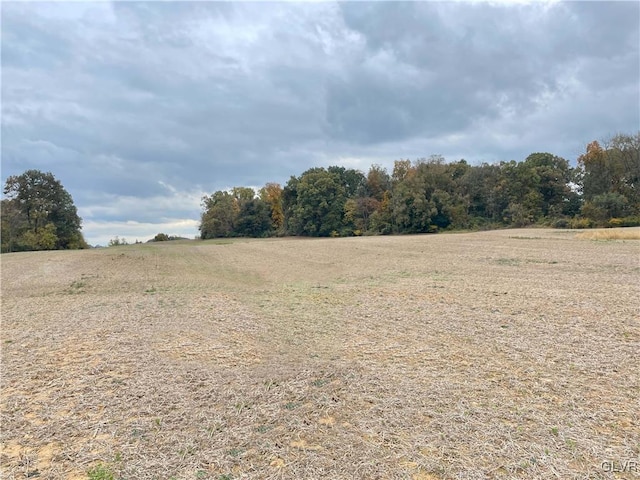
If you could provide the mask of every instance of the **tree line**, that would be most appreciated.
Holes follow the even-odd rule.
[[[284,187],[276,183],[268,183],[257,192],[247,187],[237,187],[203,197],[200,228],[201,239],[225,237],[308,236],[319,237],[382,234],[430,233],[455,229],[483,229],[513,226],[543,225],[564,228],[578,228],[640,225],[640,132],[633,135],[617,135],[603,145],[596,141],[587,145],[585,153],[579,156],[576,167],[571,167],[567,160],[549,153],[533,153],[521,162],[512,161],[493,164],[470,165],[464,160],[449,162],[439,155],[417,160],[396,160],[392,172],[373,164],[366,174],[358,170],[337,166],[311,168],[298,176],[291,176]],[[51,173],[30,170],[7,179],[1,204],[1,252],[88,248],[80,230],[82,222],[71,196]],[[178,238],[159,233],[153,241],[164,241]]]
[[[377,165],[372,165],[367,173],[338,166],[312,168],[297,176],[292,176],[284,187],[270,182],[257,192],[248,187],[237,187],[203,197],[200,229],[201,239],[228,237],[260,237],[290,235],[323,237],[376,234],[434,233],[442,230],[492,228],[509,226],[522,227],[536,224],[564,228],[578,228],[640,225],[640,132],[635,135],[617,135],[603,145],[595,141],[589,144],[573,168],[567,160],[549,153],[533,153],[521,162],[512,161],[493,164],[470,165],[464,160],[449,162],[439,155],[424,159],[395,161],[392,173]]]

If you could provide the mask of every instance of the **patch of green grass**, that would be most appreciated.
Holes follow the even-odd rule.
[[[68,293],[73,294],[78,294],[83,293],[85,292],[84,287],[86,286],[86,282],[85,282],[81,280],[77,280],[72,282],[68,290],[67,289]]]
[[[226,245],[236,243],[232,240],[228,239],[213,239],[209,240],[205,240],[206,244],[221,245]]]
[[[102,464],[98,464],[90,469],[88,472],[88,480],[115,480],[114,474],[108,466]]]
[[[550,260],[532,259],[528,259],[527,258],[526,263],[539,264],[558,264],[558,262],[556,261]]]
[[[157,291],[155,287],[153,286],[152,286],[144,291],[145,294],[150,294],[152,295],[156,293]]]
[[[239,448],[234,448],[230,450],[229,449],[228,454],[233,457],[237,457],[241,455],[243,452],[243,450]]]
[[[293,409],[297,408],[298,404],[294,402],[287,402],[289,403],[285,404],[285,409],[289,410],[293,410]]]
[[[495,263],[499,265],[514,266],[519,266],[520,264],[520,260],[515,258],[506,258],[502,257],[504,258],[499,258],[494,260],[494,264]]]

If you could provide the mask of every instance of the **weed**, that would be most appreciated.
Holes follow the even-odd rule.
[[[266,390],[270,390],[275,387],[279,387],[279,383],[277,381],[273,380],[266,380],[264,383]]]
[[[88,476],[89,480],[115,480],[114,474],[109,467],[102,464],[98,464],[90,469],[88,472]]]
[[[292,410],[298,407],[297,403],[293,402],[287,402],[289,403],[285,404],[285,408],[288,410]]]
[[[86,286],[86,282],[79,280],[75,280],[77,281],[72,282],[68,290],[68,293],[73,294],[75,294],[84,293],[84,287]]]
[[[195,447],[191,446],[188,446],[185,448],[178,451],[183,461],[187,456],[191,456],[194,455],[196,450]]]
[[[229,450],[228,454],[233,457],[239,457],[243,452],[243,450],[239,448],[234,448],[230,450]]]
[[[206,431],[209,439],[213,438],[214,434],[223,432],[223,426],[221,425],[216,425],[214,426],[210,426],[206,428]]]
[[[152,294],[152,295],[156,293],[157,291],[155,287],[153,286],[152,286],[144,291],[144,293],[148,294]]]
[[[238,413],[242,413],[243,411],[251,409],[251,404],[249,404],[245,402],[239,402],[235,404],[235,408]]]

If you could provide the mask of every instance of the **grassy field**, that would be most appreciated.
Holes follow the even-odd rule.
[[[528,229],[462,234],[334,239],[281,239],[162,243],[93,250],[8,254],[2,256],[2,319],[1,478],[80,479],[333,479],[638,478],[640,466],[640,242],[636,240],[581,238],[573,231]]]

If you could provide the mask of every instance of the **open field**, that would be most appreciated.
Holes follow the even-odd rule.
[[[635,240],[596,241],[577,237],[576,231],[526,229],[463,234],[335,239],[283,239],[162,243],[95,250],[8,254],[2,256],[2,323],[1,478],[80,479],[149,479],[330,479],[639,478],[640,463],[640,242]]]

